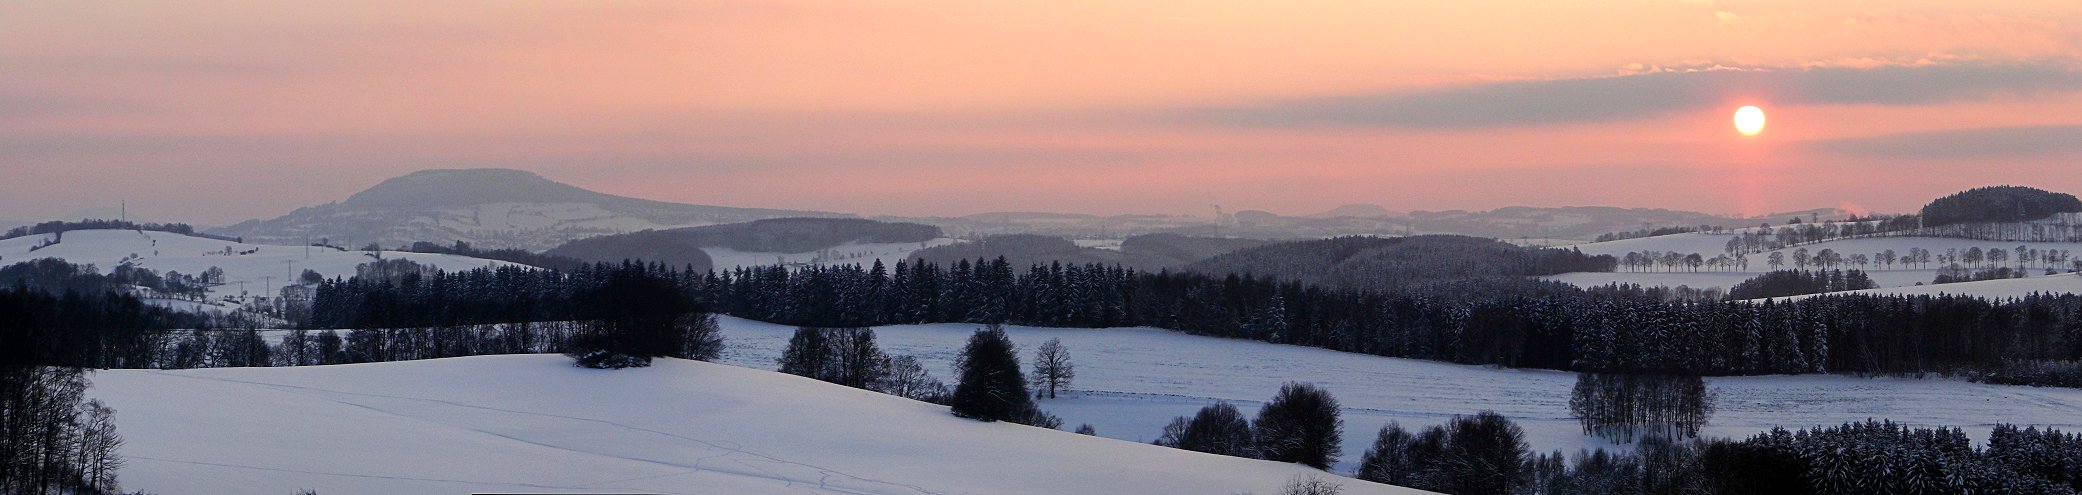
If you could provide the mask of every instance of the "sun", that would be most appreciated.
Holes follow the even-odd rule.
[[[1743,136],[1754,136],[1760,134],[1765,126],[1766,120],[1763,110],[1756,106],[1743,106],[1734,113],[1734,123],[1736,128]]]

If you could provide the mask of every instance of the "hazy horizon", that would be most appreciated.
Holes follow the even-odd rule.
[[[199,228],[217,228],[252,220],[267,220],[300,208],[342,202],[351,192],[338,198],[314,199],[313,203],[296,206],[279,214],[259,213],[251,217],[238,218],[223,222],[200,222],[180,217],[172,217],[148,204],[141,204],[118,199],[114,205],[93,206],[54,215],[22,218],[0,216],[0,223],[17,223],[24,225],[40,222],[122,218],[137,222],[187,223]],[[1509,204],[1477,209],[1429,208],[1395,209],[1372,203],[1345,203],[1314,211],[1278,211],[1241,205],[1235,207],[1225,206],[1221,210],[1226,216],[1246,211],[1263,211],[1286,217],[1303,217],[1321,214],[1344,206],[1379,206],[1398,213],[1461,211],[1487,211],[1516,207],[1549,208],[1596,207],[1661,209],[1671,211],[1701,213],[1736,218],[1757,218],[1772,219],[1779,215],[1802,213],[1817,209],[1844,208],[1827,206],[1776,210],[1759,215],[1748,215],[1726,212],[1711,212],[1679,208],[1617,206],[1600,204],[1555,204],[1551,205]],[[863,217],[946,218],[1005,213],[1028,213],[1090,215],[1105,217],[1146,215],[1213,218],[1213,204],[1198,212],[1093,212],[1068,209],[1036,210],[1000,210],[913,214],[899,214],[868,212],[828,211],[824,212],[855,215]],[[1912,209],[1907,211],[1852,211],[1856,213],[1892,214],[1915,213]],[[594,191],[637,199],[657,199],[621,195],[608,191]],[[782,209],[802,209],[783,206],[775,206]],[[712,205],[735,207],[744,205]],[[543,177],[556,182],[555,177]]]
[[[0,164],[15,178],[0,185],[0,219],[52,220],[129,201],[133,217],[219,226],[341,199],[387,178],[427,168],[517,168],[599,192],[672,202],[906,216],[947,216],[996,211],[1210,215],[1214,205],[1300,216],[1354,203],[1400,210],[1485,210],[1508,206],[1616,206],[1746,215],[1827,207],[1903,213],[1946,193],[1998,183],[2082,192],[2082,177],[2067,172],[2082,150],[2082,5],[2067,1],[1941,2],[1639,0],[1595,7],[1559,3],[1207,2],[885,2],[854,4],[773,1],[281,5],[234,1],[117,5],[59,3],[9,6],[0,22]],[[1760,105],[1771,119],[1761,136],[1739,136],[1728,119],[1740,105]]]

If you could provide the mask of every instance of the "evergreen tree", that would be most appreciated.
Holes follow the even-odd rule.
[[[961,376],[950,398],[951,411],[958,416],[986,421],[1027,421],[1038,413],[1027,392],[1014,346],[1002,328],[996,325],[990,325],[973,333],[956,364]]]

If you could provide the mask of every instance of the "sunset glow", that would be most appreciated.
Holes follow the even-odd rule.
[[[1790,210],[1858,201],[1880,212],[1904,212],[1959,186],[1935,171],[1981,163],[1980,182],[2082,190],[2082,177],[2068,172],[2082,148],[2082,4],[2067,0],[1857,2],[1658,0],[1582,2],[1010,2],[757,0],[674,2],[408,2],[285,4],[217,1],[132,5],[45,1],[9,7],[0,24],[0,170],[25,180],[0,181],[0,216],[34,219],[112,212],[116,204],[38,185],[51,182],[99,184],[149,218],[221,224],[288,212],[312,197],[341,198],[385,178],[430,167],[510,167],[602,191],[668,201],[904,215],[1074,209],[1080,212],[1199,214],[1212,202],[1294,215],[1362,202],[1399,210],[1595,204],[1709,211]],[[1735,171],[1736,147],[1762,145],[1727,140],[1729,106],[1771,101],[1771,169]],[[1743,198],[1713,186],[1734,173],[1755,176],[1758,197]],[[257,192],[234,198],[195,193],[233,176]],[[1846,193],[1882,170],[1895,179],[1886,189]]]

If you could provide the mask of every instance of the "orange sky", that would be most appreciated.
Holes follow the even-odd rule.
[[[339,199],[384,178],[424,168],[513,167],[610,193],[681,202],[913,215],[1011,210],[1204,214],[1211,204],[1300,215],[1354,202],[1405,210],[1577,205],[1643,206],[1730,213],[1851,205],[1898,212],[1964,188],[2008,182],[2082,193],[2082,3],[2058,1],[1122,1],[738,1],[644,2],[63,2],[0,6],[0,170],[0,219],[47,220],[127,200],[148,218],[218,225]],[[1762,105],[1772,120],[1762,137],[1740,138],[1728,118],[1742,104]]]

